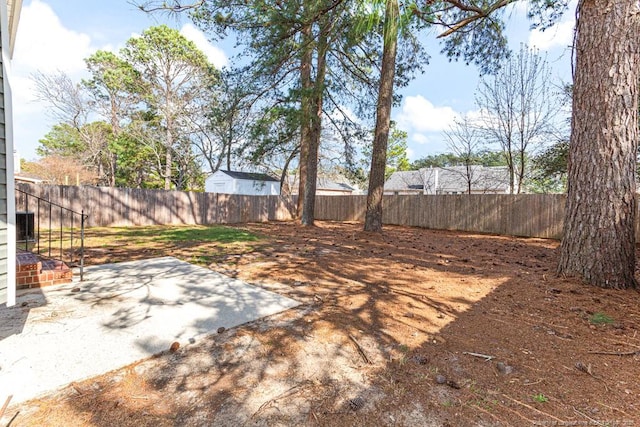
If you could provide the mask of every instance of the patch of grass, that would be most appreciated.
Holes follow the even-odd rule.
[[[548,402],[549,399],[543,394],[541,393],[539,393],[533,396],[533,400],[539,403],[543,403]]]
[[[197,226],[175,227],[163,227],[143,227],[121,228],[116,229],[118,234],[129,239],[144,237],[150,238],[152,241],[163,242],[186,242],[191,241],[227,243],[246,242],[253,242],[261,239],[258,236],[248,231],[237,228],[222,226]]]
[[[601,312],[597,312],[590,316],[589,321],[592,324],[597,325],[606,324],[610,324],[614,323],[614,319],[606,314]]]
[[[205,244],[210,243],[226,245],[231,244],[243,244],[260,241],[261,237],[244,229],[225,226],[195,226],[163,226],[94,228],[88,229],[86,233],[87,238],[86,246],[95,247],[105,247],[124,244],[128,245],[147,246],[153,244],[180,243],[192,243]]]
[[[235,257],[254,252],[268,244],[268,239],[260,235],[239,227],[215,225],[211,226],[189,225],[187,226],[143,226],[121,227],[93,227],[86,230],[85,250],[91,251],[92,263],[98,264],[106,262],[120,262],[129,260],[163,256],[172,256],[182,260],[200,265],[207,266],[215,262],[228,261],[226,257],[231,255]],[[63,243],[66,250],[71,245],[68,238]],[[80,242],[74,241],[74,249]]]
[[[190,260],[191,263],[194,264],[206,266],[210,264],[213,260],[213,257],[207,256],[198,256],[194,255]]]

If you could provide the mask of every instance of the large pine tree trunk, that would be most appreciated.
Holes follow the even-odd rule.
[[[322,31],[319,37],[317,51],[316,77],[314,85],[312,104],[311,127],[310,131],[309,144],[307,163],[307,178],[305,182],[303,208],[301,220],[302,225],[309,226],[313,226],[315,221],[315,203],[319,152],[321,135],[321,126],[326,70],[326,59],[328,48],[328,38],[327,34],[329,27],[328,16],[325,16],[322,24]]]
[[[303,53],[301,59],[300,69],[301,91],[301,109],[300,113],[301,117],[300,142],[299,171],[298,197],[297,204],[297,217],[301,218],[303,211],[303,205],[307,176],[307,169],[309,154],[309,149],[311,130],[311,91],[312,85],[311,76],[311,72],[313,48],[313,42],[310,24],[302,29],[303,39]]]
[[[393,97],[393,86],[395,74],[399,19],[399,8],[397,0],[387,0],[386,3],[382,66],[377,104],[375,132],[372,151],[372,159],[369,177],[369,183],[367,199],[367,208],[364,229],[368,231],[382,232],[382,202],[384,186],[386,163],[386,156],[390,125],[390,120]]]
[[[580,4],[577,39],[576,64],[573,100],[572,131],[570,143],[568,177],[569,181],[563,238],[560,251],[558,273],[579,277],[588,283],[607,288],[622,288],[635,287],[635,173],[638,131],[638,79],[639,75],[638,34],[638,5],[636,0],[584,0]]]

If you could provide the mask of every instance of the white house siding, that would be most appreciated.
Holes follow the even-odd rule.
[[[9,34],[7,5],[6,1],[0,1],[0,49],[2,53],[0,57],[0,304],[15,305],[15,204],[13,174],[13,155],[11,101],[10,91],[8,83],[9,47]]]
[[[261,181],[239,180],[235,180],[235,189],[234,187],[235,193],[233,194],[254,195],[279,195],[279,183],[273,182]]]
[[[218,171],[205,181],[205,192],[227,194],[250,195],[280,195],[280,183],[276,181],[263,181],[240,179],[233,178],[222,171]]]

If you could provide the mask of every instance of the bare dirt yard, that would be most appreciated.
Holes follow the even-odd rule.
[[[504,237],[387,226],[381,235],[362,232],[362,225],[324,222],[308,229],[292,223],[246,224],[238,227],[261,238],[240,245],[220,247],[210,242],[184,240],[140,247],[114,240],[88,249],[91,264],[169,255],[194,262],[301,301],[299,308],[229,330],[220,331],[201,341],[81,383],[74,383],[59,393],[7,409],[2,425],[13,418],[11,426],[293,426],[525,426],[627,426],[640,425],[640,292],[601,290],[555,274],[558,241]]]

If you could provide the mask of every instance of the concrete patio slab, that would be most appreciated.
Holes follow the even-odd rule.
[[[135,362],[167,349],[176,341],[183,345],[194,342],[222,327],[228,328],[280,312],[298,305],[296,301],[171,257],[89,267],[85,269],[85,280],[79,283],[76,278],[72,284],[18,292],[16,307],[0,307],[0,405],[9,395],[13,395],[12,403],[20,402],[57,389],[71,383],[107,372]]]

